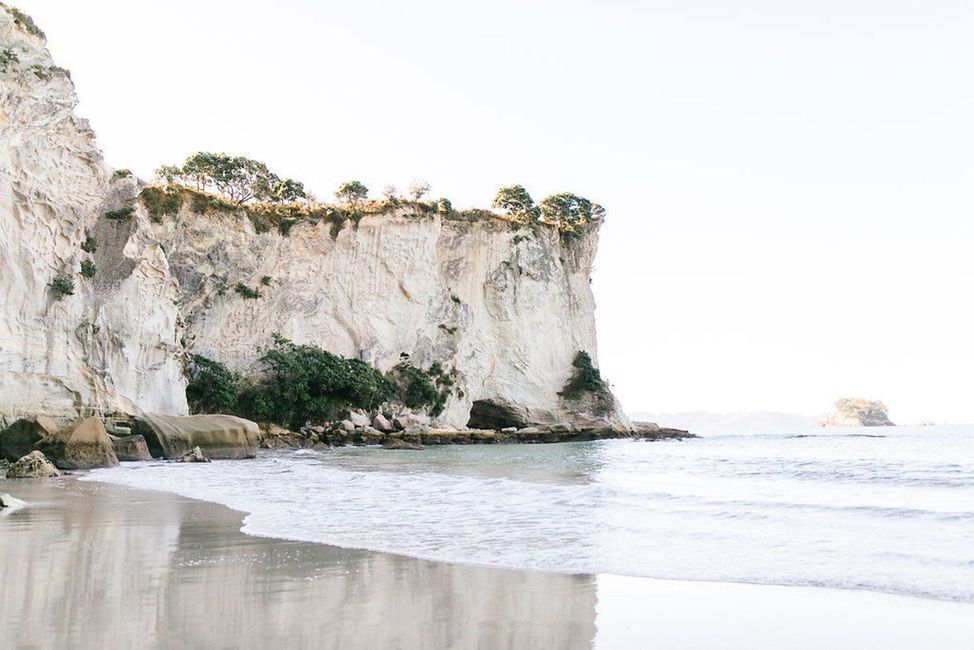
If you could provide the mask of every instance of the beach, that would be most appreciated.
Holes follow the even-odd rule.
[[[974,636],[974,605],[859,591],[701,582],[489,568],[241,534],[242,512],[164,492],[134,489],[68,478],[45,481],[0,481],[0,489],[28,503],[26,508],[0,516],[0,623],[5,647],[55,648],[158,647],[416,648],[839,647],[967,647]]]

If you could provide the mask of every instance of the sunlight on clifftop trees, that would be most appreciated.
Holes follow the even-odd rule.
[[[527,226],[536,224],[553,226],[568,240],[581,235],[588,226],[604,221],[605,209],[583,197],[568,192],[551,195],[536,204],[527,190],[520,184],[499,188],[492,205],[498,212],[475,208],[457,210],[448,198],[424,199],[430,192],[430,184],[420,179],[412,183],[406,196],[401,196],[392,184],[383,189],[383,199],[369,199],[369,187],[356,180],[344,182],[336,190],[337,205],[322,203],[306,192],[302,182],[278,176],[262,162],[222,153],[198,152],[188,157],[181,166],[163,165],[155,174],[160,185],[143,188],[141,199],[152,222],[160,222],[163,216],[177,214],[186,199],[194,213],[204,213],[211,209],[230,212],[245,211],[259,233],[276,226],[285,236],[293,225],[301,221],[328,221],[332,223],[332,236],[336,237],[346,220],[356,224],[366,214],[380,214],[399,209],[402,216],[438,215],[447,220],[460,221],[497,220]]]
[[[237,204],[243,204],[251,200],[275,203],[291,202],[307,197],[302,183],[289,178],[282,178],[269,170],[265,163],[239,156],[232,156],[221,153],[199,152],[188,157],[181,166],[162,166],[156,171],[157,176],[168,184],[177,184],[194,188],[200,191],[211,191],[225,196]]]

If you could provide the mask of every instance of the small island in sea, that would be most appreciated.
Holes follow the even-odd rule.
[[[849,427],[872,426],[896,426],[889,419],[887,406],[880,401],[872,401],[860,398],[841,398],[834,403],[835,411],[819,424],[823,427]]]

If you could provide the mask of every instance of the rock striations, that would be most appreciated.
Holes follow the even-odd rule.
[[[0,417],[8,423],[22,414],[41,413],[66,419],[91,412],[151,410],[179,413],[186,411],[176,306],[177,285],[170,274],[166,257],[147,227],[140,221],[108,221],[102,214],[137,190],[135,178],[111,179],[87,122],[73,115],[77,100],[68,72],[54,65],[39,30],[28,28],[5,7],[0,7]],[[89,279],[79,273],[83,259],[91,261],[101,270]],[[98,241],[94,254],[81,249],[88,236]],[[61,277],[60,291],[51,290],[51,282]]]
[[[629,430],[630,424],[613,398],[594,403],[560,397],[579,350],[596,358],[594,302],[589,279],[598,239],[597,224],[568,240],[552,227],[519,225],[491,219],[453,221],[439,214],[414,215],[401,208],[337,224],[300,222],[285,234],[275,229],[259,232],[244,212],[209,211],[188,201],[165,219],[150,219],[143,202],[134,201],[144,186],[136,177],[106,168],[87,123],[73,115],[77,100],[68,73],[53,64],[42,36],[24,28],[6,9],[0,9],[0,50],[11,52],[0,78],[0,425],[24,414],[42,413],[62,418],[111,413],[183,415],[187,412],[183,363],[187,350],[199,353],[245,373],[250,372],[275,333],[390,370],[406,353],[416,365],[441,364],[455,379],[455,389],[435,425],[500,429],[567,422],[578,428]],[[240,284],[260,289],[258,298],[240,296],[230,288]]]

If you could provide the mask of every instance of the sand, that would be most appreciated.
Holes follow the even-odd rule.
[[[974,606],[858,591],[673,581],[510,570],[426,561],[394,555],[248,536],[239,532],[243,514],[220,506],[166,494],[67,479],[0,482],[0,490],[28,503],[26,508],[0,516],[0,643],[1,647],[70,648],[633,648],[967,647],[974,636]]]

